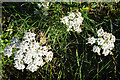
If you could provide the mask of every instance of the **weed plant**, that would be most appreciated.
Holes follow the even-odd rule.
[[[14,37],[18,37],[22,40],[25,32],[29,31],[33,32],[37,34],[36,38],[39,42],[39,33],[43,32],[45,37],[47,37],[47,42],[46,44],[51,46],[53,53],[54,53],[52,61],[47,63],[42,67],[40,67],[37,71],[33,73],[28,70],[24,69],[25,70],[18,70],[14,67],[13,62],[13,56],[9,58],[7,58],[2,52],[2,65],[3,63],[2,70],[2,80],[41,80],[39,79],[48,80],[119,80],[120,78],[120,3],[114,2],[86,2],[82,3],[72,2],[73,3],[67,2],[51,2],[49,3],[48,16],[46,16],[40,11],[42,11],[38,6],[38,2],[30,2],[26,3],[3,3],[2,6],[2,33],[1,37],[2,50],[3,50],[5,46],[10,44],[10,42]],[[96,36],[96,31],[102,27],[105,31],[106,31],[113,34],[116,38],[115,47],[113,50],[114,55],[110,55],[106,56],[102,55],[100,56],[92,52],[92,46],[85,43],[88,41],[86,40],[90,35],[92,36]],[[67,26],[64,24],[62,24],[59,19],[69,14],[66,13],[68,12],[76,12],[77,9],[80,13],[81,11],[82,16],[84,19],[82,27],[82,31],[83,32],[79,33],[73,31],[67,32]],[[35,14],[34,11],[38,9],[39,13],[40,14]]]

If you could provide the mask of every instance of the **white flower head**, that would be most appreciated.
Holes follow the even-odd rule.
[[[20,70],[26,68],[24,67],[28,67],[25,69],[28,69],[32,72],[37,71],[37,70],[39,67],[40,66],[42,67],[45,63],[45,61],[42,59],[46,59],[42,56],[46,56],[47,61],[46,62],[51,61],[53,57],[53,55],[52,51],[48,51],[48,50],[47,46],[42,46],[38,45],[41,44],[35,40],[35,36],[36,34],[30,32],[26,32],[24,35],[23,39],[24,37],[24,40],[20,42],[19,41],[19,45],[16,45],[16,48],[19,50],[15,51],[14,56],[14,61],[15,59],[14,66],[14,67]],[[4,48],[5,57],[7,55],[9,57],[11,56],[12,52],[12,47],[8,45]],[[16,38],[10,43],[12,44],[18,42],[18,38]],[[26,63],[28,66],[25,66]]]
[[[115,36],[113,35],[112,34],[112,33],[103,32],[105,31],[101,28],[102,29],[100,29],[97,31],[98,37],[97,39],[96,37],[97,43],[96,42],[97,46],[95,44],[93,47],[93,52],[101,53],[100,52],[101,48],[103,51],[102,55],[103,53],[105,57],[106,56],[110,53],[111,54],[112,54],[111,50],[115,47],[114,44],[115,40]],[[92,38],[88,38],[88,43],[92,44],[91,45],[95,43],[94,37]]]
[[[79,33],[82,32],[81,28],[80,27],[81,23],[82,25],[83,19],[80,12],[76,13],[76,14],[72,12],[73,13],[69,12],[68,11],[69,15],[70,16],[66,16],[61,19],[61,21],[62,23],[67,25],[68,27],[67,31],[74,31]]]

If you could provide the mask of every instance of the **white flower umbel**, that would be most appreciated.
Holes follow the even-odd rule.
[[[113,52],[111,51],[114,47],[115,37],[116,36],[112,35],[112,33],[103,32],[105,31],[101,28],[97,31],[98,38],[91,37],[86,40],[88,40],[87,45],[89,42],[92,46],[95,42],[97,45],[98,46],[94,45],[93,48],[93,52],[97,53],[96,52],[100,55],[100,51],[102,50],[103,52],[101,53],[105,55],[103,56],[107,56],[110,52],[111,53]]]
[[[62,18],[61,17],[61,21],[62,23],[67,25],[68,27],[67,31],[69,31],[73,30],[79,33],[83,31],[82,30],[80,26],[81,25],[83,21],[83,17],[82,17],[80,12],[75,13],[71,12],[73,13],[69,12],[68,11],[69,15],[70,16],[66,16]]]
[[[51,61],[53,57],[53,53],[52,51],[48,51],[48,50],[47,46],[42,46],[38,45],[41,44],[35,40],[35,36],[36,34],[29,32],[27,32],[24,34],[23,41],[21,42],[18,40],[18,38],[13,39],[12,43],[11,43],[13,46],[13,42],[15,44],[19,41],[19,44],[19,45],[13,47],[13,48],[16,47],[18,50],[14,52],[14,58],[15,62],[14,63],[14,67],[20,70],[21,70],[25,68],[25,63],[26,64],[29,66],[26,66],[27,68],[25,69],[28,69],[33,72],[36,71],[37,71],[37,70],[40,66],[42,67],[45,63],[46,62]],[[12,52],[12,48],[11,46],[7,45],[4,49],[5,56],[7,55],[8,57],[12,56],[10,55],[13,54]]]

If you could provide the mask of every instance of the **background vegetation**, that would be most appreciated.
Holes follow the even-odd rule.
[[[36,72],[33,73],[27,70],[21,71],[14,68],[13,61],[13,57],[8,58],[4,56],[4,52],[3,54],[2,61],[3,66],[1,67],[3,68],[2,75],[2,80],[38,80],[42,79],[47,80],[96,80],[119,80],[120,78],[120,34],[120,3],[113,2],[109,3],[105,2],[98,2],[100,3],[95,2],[89,3],[91,2],[85,3],[77,3],[55,2],[50,2],[50,4],[48,12],[48,16],[44,16],[42,12],[41,14],[41,9],[39,9],[37,5],[39,3],[28,2],[30,3],[3,3],[2,12],[2,36],[1,34],[2,50],[3,50],[6,45],[11,43],[9,42],[15,37],[19,37],[21,40],[25,32],[29,31],[29,29],[33,32],[37,34],[36,39],[39,41],[38,37],[40,32],[44,32],[46,34],[43,36],[47,37],[47,44],[51,46],[54,53],[54,57],[52,61],[39,68]],[[109,55],[105,57],[104,55],[99,56],[96,54],[92,52],[92,46],[85,44],[87,42],[86,39],[87,38],[91,35],[93,36],[96,32],[97,29],[101,28],[101,27],[106,31],[113,34],[116,38],[115,47],[113,50],[114,55],[113,56]],[[77,10],[81,12],[84,19],[84,20],[82,28],[83,32],[79,33],[74,32],[66,32],[67,28],[68,27],[60,22],[60,18],[67,15],[67,12],[74,12]],[[39,10],[40,14],[34,14],[34,10]]]

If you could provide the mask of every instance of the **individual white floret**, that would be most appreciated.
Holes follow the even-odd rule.
[[[8,56],[8,58],[11,56],[12,52],[12,47],[8,45],[4,48],[4,52],[5,54],[3,55]]]
[[[40,44],[39,46],[40,43],[39,42],[35,42],[35,44],[34,44],[36,48],[36,49],[40,48]]]
[[[110,40],[111,34],[110,33],[104,32],[103,38],[106,40]]]
[[[32,57],[34,58],[38,57],[38,51],[35,51],[31,54],[33,54]]]
[[[23,59],[24,63],[27,64],[31,63],[33,60],[32,59],[32,55],[26,54],[24,58]]]
[[[47,47],[45,46],[41,46],[40,49],[44,51],[47,51]]]
[[[18,47],[20,44],[20,42],[15,43],[12,47],[13,48],[16,47],[14,48],[18,48]],[[10,44],[10,46],[11,46],[11,45]]]
[[[81,17],[81,13],[79,12],[76,13],[77,17]]]
[[[21,63],[24,63],[22,61],[16,60],[14,63],[14,67],[18,69],[19,70],[26,68],[25,67],[25,65]]]
[[[76,18],[73,20],[75,27],[76,25],[80,26],[81,23],[82,25],[83,19],[82,17],[78,17],[80,18]]]
[[[72,31],[72,26],[68,26],[67,32],[68,31]]]
[[[19,45],[19,39],[20,38],[16,37],[12,40],[14,41],[9,42],[12,44],[9,45],[13,48]]]
[[[32,43],[29,45],[29,49],[32,51],[35,51],[36,49],[35,45]]]
[[[32,72],[37,71],[38,68],[37,65],[31,64],[29,64],[26,69],[28,69]]]
[[[109,46],[109,50],[112,50],[114,48],[114,44],[111,44],[110,48]]]
[[[42,6],[45,8],[43,9],[47,9],[48,11],[49,2],[45,3],[42,3]]]
[[[53,52],[51,51],[49,51],[46,56],[45,60],[47,61],[45,62],[51,61],[53,57]]]
[[[35,58],[35,59],[33,63],[34,64],[38,66],[42,66],[43,62],[44,64],[42,57],[39,57]]]
[[[18,53],[17,50],[14,54],[15,58],[14,56],[14,60],[19,60],[23,59],[24,55],[22,53]]]
[[[115,47],[114,44],[115,43],[112,43],[109,48],[109,50],[111,50]]]
[[[30,34],[30,38],[35,40],[35,38],[36,34],[32,33]]]
[[[106,43],[105,43],[102,45],[102,49],[109,49],[109,45]]]
[[[23,50],[29,50],[29,43],[25,43],[23,46]]]
[[[110,52],[111,51],[107,49],[103,49],[103,53],[101,53],[105,55],[103,56],[107,56]]]
[[[115,42],[115,38],[116,39],[114,35],[111,35],[111,41],[114,42]]]
[[[98,45],[103,45],[105,41],[103,38],[97,38],[97,41]]]
[[[25,33],[23,39],[24,37],[25,41],[31,41],[35,40],[35,36],[36,34],[29,32],[27,32]]]
[[[21,49],[16,51],[15,51],[14,55],[16,56],[17,55],[23,55],[23,51]]]
[[[100,48],[98,46],[94,45],[93,48],[93,52],[94,52],[97,53],[95,52],[100,53]]]
[[[40,50],[38,50],[38,56],[41,57],[44,55],[44,51]]]
[[[64,24],[67,24],[69,19],[68,18],[66,15],[65,17],[61,18],[61,22]]]
[[[82,31],[81,27],[77,26],[75,28],[74,26],[74,31],[78,32],[78,33],[82,32]]]
[[[48,3],[47,1],[46,6],[49,6],[49,2]]]
[[[17,49],[18,47],[21,51],[22,50],[23,53],[27,53],[25,52],[29,50],[29,43],[25,42],[27,41],[23,41],[19,44],[21,45],[18,45]]]
[[[32,42],[28,45],[30,45],[30,48],[34,48],[34,50],[36,50],[41,47],[39,45],[40,43],[35,41],[33,42]]]
[[[73,21],[69,21],[66,25],[67,25],[71,27],[72,26],[73,27],[74,26],[74,22]]]
[[[92,37],[91,37],[89,38],[88,39],[88,43],[92,44],[91,45],[95,43],[96,42],[96,38]]]
[[[97,32],[98,36],[103,36],[104,35],[104,31],[101,27]]]
[[[71,14],[69,11],[69,15],[68,18],[70,19],[74,19],[75,18],[75,14],[72,12]]]
[[[48,51],[43,51],[43,54],[46,55],[48,54]]]
[[[31,32],[26,32],[23,37],[25,39],[27,39],[30,33]]]
[[[111,40],[107,40],[106,43],[109,47],[108,49],[111,50],[114,48],[114,44]]]

